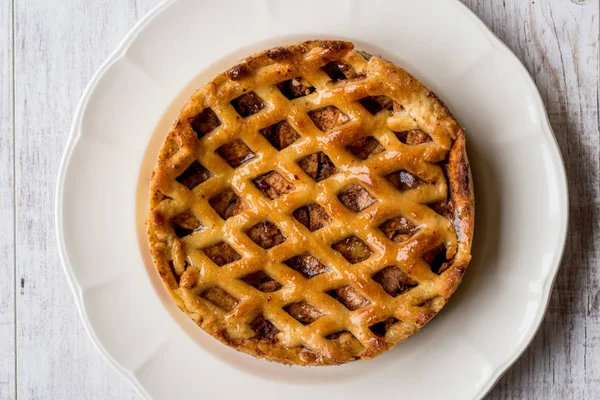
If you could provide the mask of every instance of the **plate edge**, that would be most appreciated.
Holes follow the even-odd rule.
[[[494,370],[488,382],[477,394],[477,398],[482,399],[493,389],[502,377],[519,359],[531,344],[540,329],[547,311],[555,282],[564,256],[570,215],[569,194],[569,189],[567,184],[565,163],[553,129],[550,122],[548,113],[539,90],[531,75],[521,60],[516,55],[475,13],[459,0],[448,0],[461,10],[490,40],[491,45],[518,64],[521,74],[535,96],[538,110],[542,116],[542,121],[544,128],[544,133],[551,138],[552,150],[557,158],[559,167],[560,185],[564,193],[562,214],[563,218],[560,236],[562,236],[560,251],[552,262],[553,267],[545,278],[543,286],[543,303],[536,316],[536,320],[521,347],[504,363]]]
[[[125,54],[144,28],[157,16],[178,0],[162,0],[142,17],[138,20],[116,47],[114,51],[108,56],[92,76],[81,96],[74,113],[73,119],[58,171],[54,199],[54,219],[56,231],[56,237],[59,257],[68,283],[74,298],[77,310],[83,324],[84,328],[92,343],[99,353],[113,369],[131,383],[136,392],[142,397],[150,400],[151,396],[146,391],[135,376],[128,370],[121,366],[104,347],[96,335],[84,310],[81,287],[74,276],[72,267],[64,244],[63,225],[63,191],[66,171],[77,142],[81,134],[81,120],[91,95],[103,77]]]

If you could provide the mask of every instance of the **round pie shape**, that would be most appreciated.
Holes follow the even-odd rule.
[[[459,285],[469,263],[474,223],[474,202],[464,131],[441,101],[430,90],[404,70],[380,58],[355,50],[352,42],[317,40],[267,50],[246,58],[198,90],[185,105],[164,142],[152,174],[147,237],[156,268],[176,304],[205,331],[227,345],[257,357],[288,364],[329,365],[376,357],[416,332],[436,315]]]

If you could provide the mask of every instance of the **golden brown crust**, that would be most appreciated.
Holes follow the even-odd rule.
[[[432,92],[404,70],[380,58],[354,51],[352,43],[340,41],[310,41],[264,51],[246,59],[219,75],[195,93],[182,110],[160,152],[151,181],[148,239],[155,267],[178,306],[209,334],[230,346],[254,356],[288,364],[328,365],[375,357],[415,333],[439,311],[459,285],[469,262],[474,223],[474,202],[464,131],[441,101]]]

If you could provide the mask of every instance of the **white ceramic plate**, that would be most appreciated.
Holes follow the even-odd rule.
[[[99,350],[144,396],[159,399],[218,398],[277,398],[298,399],[391,397],[469,399],[482,397],[529,344],[543,317],[564,246],[567,222],[567,190],[563,165],[538,92],[522,64],[469,10],[456,0],[305,0],[301,2],[268,1],[211,1],[179,0],[164,2],[141,21],[92,79],[77,110],[58,179],[56,222],[61,257],[86,329]],[[375,360],[321,368],[286,367],[261,361],[227,348],[201,331],[172,304],[154,271],[145,242],[144,225],[149,177],[156,155],[170,125],[189,95],[214,75],[254,51],[311,38],[342,38],[352,40],[361,48],[405,67],[432,88],[449,106],[468,132],[468,144],[476,189],[477,220],[474,259],[458,292],[446,307],[422,332]]]

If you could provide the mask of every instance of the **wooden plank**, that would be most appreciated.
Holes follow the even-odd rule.
[[[0,399],[9,399],[15,397],[15,317],[14,242],[14,183],[13,179],[14,167],[13,103],[12,32],[13,28],[12,19],[12,2],[5,1],[0,4],[0,152],[0,318]]]
[[[17,203],[16,208],[16,257],[17,281],[22,282],[17,299],[18,399],[132,399],[135,395],[129,384],[110,368],[93,347],[84,330],[57,256],[54,226],[54,190],[58,168],[76,105],[91,76],[141,15],[159,0],[98,1],[76,0],[54,2],[43,0],[16,1],[15,18],[15,50],[16,96],[15,102]]]
[[[502,379],[490,395],[489,399],[600,399],[600,294],[599,290],[600,236],[600,143],[598,111],[598,57],[599,15],[598,2],[561,0],[484,2],[476,0],[463,0],[521,59],[534,78],[542,94],[566,164],[570,187],[571,218],[569,239],[563,261],[544,323],[527,352]]]

